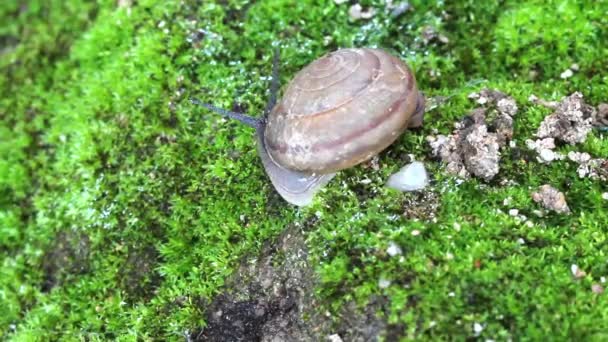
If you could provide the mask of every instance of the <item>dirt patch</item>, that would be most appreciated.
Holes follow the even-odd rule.
[[[403,216],[408,219],[417,219],[423,221],[431,221],[436,220],[436,214],[440,205],[440,197],[436,192],[430,191],[423,191],[425,192],[410,193],[406,198],[403,205]]]
[[[319,312],[320,305],[314,295],[314,290],[317,280],[314,270],[307,260],[308,254],[302,229],[294,226],[287,229],[276,241],[265,246],[259,258],[243,262],[236,273],[227,282],[225,292],[215,298],[211,305],[205,308],[207,326],[189,335],[190,341],[328,341],[331,336],[338,336],[345,341],[372,341],[382,334],[391,333],[385,322],[376,318],[375,311],[382,307],[381,301],[375,301],[362,311],[358,311],[352,306],[346,305],[337,319],[326,313]],[[337,320],[338,324],[332,324]]]
[[[147,247],[133,249],[129,251],[126,261],[118,275],[118,281],[120,285],[126,292],[130,301],[136,301],[140,299],[148,300],[153,296],[155,291],[162,279],[154,268],[157,265],[159,256],[158,251],[152,246],[145,246]]]
[[[62,231],[57,236],[53,245],[45,254],[42,263],[42,268],[44,272],[44,279],[41,288],[42,292],[48,292],[56,286],[64,283],[70,275],[78,275],[87,273],[89,270],[90,241],[87,235],[71,231]]]

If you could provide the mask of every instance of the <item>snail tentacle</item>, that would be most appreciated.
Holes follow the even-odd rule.
[[[272,70],[272,77],[270,87],[270,96],[265,109],[264,114],[265,118],[268,115],[275,105],[277,101],[278,90],[280,86],[279,77],[279,48],[277,47],[274,52]]]
[[[240,113],[226,110],[207,103],[202,102],[198,99],[192,98],[191,101],[193,103],[204,107],[216,113],[228,118],[236,120],[251,127],[258,129],[263,125],[264,120]]]

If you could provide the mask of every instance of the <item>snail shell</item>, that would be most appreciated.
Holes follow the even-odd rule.
[[[384,51],[378,49],[363,48],[359,49],[342,49],[328,54],[312,62],[297,73],[286,89],[282,98],[271,111],[262,126],[258,130],[258,151],[268,175],[277,191],[291,204],[306,205],[310,203],[315,193],[334,177],[337,171],[356,165],[369,159],[389,146],[408,128],[422,125],[424,109],[424,98],[418,90],[414,75],[405,63]]]

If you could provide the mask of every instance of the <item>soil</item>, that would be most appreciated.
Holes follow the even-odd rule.
[[[215,298],[206,311],[207,326],[189,335],[191,341],[325,341],[339,338],[345,341],[375,341],[381,336],[390,336],[393,328],[375,316],[376,310],[381,310],[385,304],[381,299],[376,299],[362,311],[357,309],[353,303],[345,305],[338,319],[318,311],[318,304],[314,295],[314,288],[317,281],[314,270],[307,260],[308,255],[303,232],[300,228],[293,226],[285,230],[275,243],[266,244],[259,258],[243,262],[236,273],[229,279],[223,293]]]

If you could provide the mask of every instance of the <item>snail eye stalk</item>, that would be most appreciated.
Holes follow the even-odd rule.
[[[204,103],[197,99],[193,98],[190,101],[194,104],[202,106],[216,113],[228,118],[236,120],[246,125],[257,129],[262,126],[263,120],[261,119],[255,118],[251,116],[240,113],[229,111],[215,106],[207,103]]]
[[[270,112],[275,105],[277,100],[277,96],[280,84],[279,79],[279,48],[277,47],[274,52],[273,60],[272,73],[272,78],[270,86],[270,96],[266,108],[264,112],[264,117],[266,117]]]
[[[218,114],[228,118],[236,120],[251,127],[258,129],[262,127],[265,121],[267,116],[276,104],[278,91],[280,86],[279,79],[279,50],[277,46],[274,52],[272,70],[272,77],[270,87],[270,96],[268,101],[262,118],[257,118],[241,113],[239,113],[220,108],[208,103],[205,103],[195,98],[191,98],[190,101],[194,104],[202,106]]]

